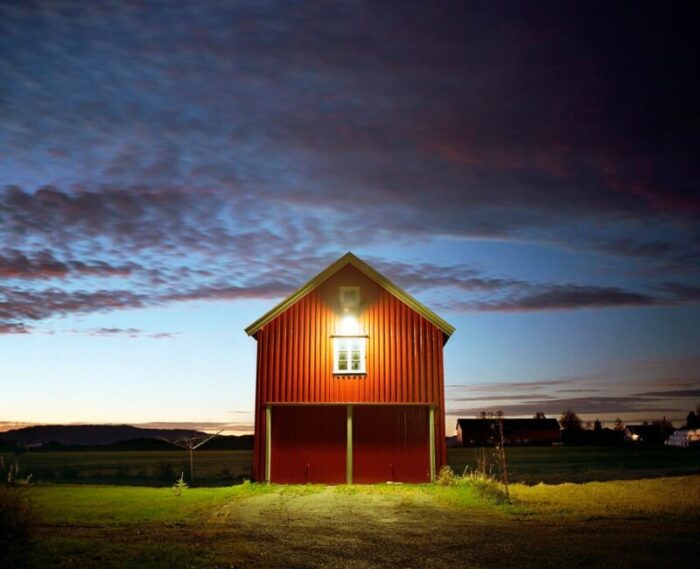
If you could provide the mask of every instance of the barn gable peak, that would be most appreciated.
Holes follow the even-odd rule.
[[[245,332],[250,336],[254,336],[258,331],[284,311],[305,296],[347,265],[351,265],[405,304],[420,314],[445,334],[445,340],[451,336],[455,328],[443,319],[361,259],[351,252],[347,253],[331,264],[284,300],[246,328]]]

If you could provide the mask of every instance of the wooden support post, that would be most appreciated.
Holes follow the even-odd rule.
[[[272,418],[272,409],[271,405],[266,405],[266,424],[265,447],[265,479],[266,483],[270,483],[271,479],[271,440]]]
[[[435,482],[436,472],[435,447],[435,410],[432,404],[429,408],[429,441],[430,463],[430,481]]]
[[[346,484],[353,484],[353,405],[347,405],[346,424]]]

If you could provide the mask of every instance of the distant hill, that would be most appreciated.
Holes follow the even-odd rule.
[[[7,431],[0,434],[0,441],[22,445],[46,445],[52,442],[52,446],[73,447],[117,446],[126,451],[127,447],[156,448],[170,444],[157,440],[162,437],[170,440],[182,437],[206,434],[197,430],[140,428],[129,425],[38,425]],[[206,444],[206,448],[245,448],[249,444],[252,449],[252,442],[248,443],[248,439],[252,439],[252,435],[245,435],[241,437],[231,436],[220,436]]]

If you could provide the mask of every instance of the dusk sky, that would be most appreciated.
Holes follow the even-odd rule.
[[[517,2],[340,2],[336,3],[123,1],[0,1],[0,430],[21,423],[183,423],[235,433],[252,431],[256,344],[242,329],[342,254],[352,250],[457,328],[444,350],[449,434],[457,417],[500,408],[509,416],[552,415],[571,407],[586,419],[637,421],[667,417],[680,423],[700,399],[700,127],[696,15],[690,3],[536,2],[533,7]]]

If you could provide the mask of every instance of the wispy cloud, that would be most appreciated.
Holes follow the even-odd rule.
[[[117,337],[140,338],[167,339],[175,338],[180,333],[176,332],[150,332],[135,328],[99,327],[101,328],[87,329],[83,330],[77,329],[72,329],[68,331],[71,333],[97,337]]]
[[[451,415],[464,415],[471,416],[480,411],[494,412],[501,410],[507,415],[513,416],[532,415],[540,410],[550,415],[557,416],[569,408],[580,414],[597,414],[606,415],[613,414],[650,412],[659,413],[676,413],[680,416],[689,410],[678,406],[672,407],[665,405],[660,405],[659,402],[647,397],[631,396],[592,396],[590,397],[581,397],[554,399],[548,398],[534,399],[527,402],[483,407],[477,405],[471,406],[449,406],[447,412]]]
[[[662,399],[684,398],[689,397],[695,397],[700,398],[700,389],[687,389],[683,390],[672,390],[650,391],[633,394],[639,397],[646,397]]]
[[[0,322],[0,335],[7,334],[26,334],[31,333],[32,327],[19,322]]]

